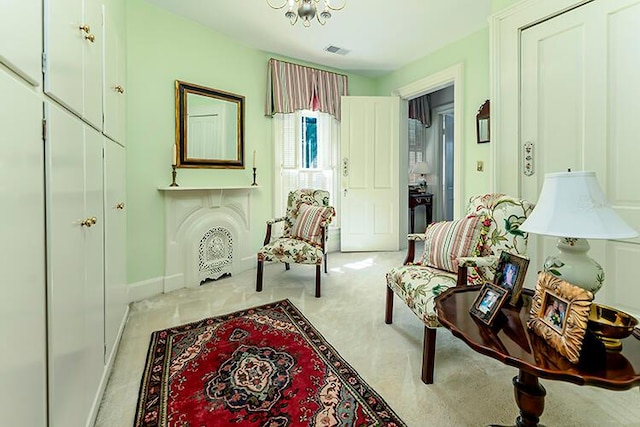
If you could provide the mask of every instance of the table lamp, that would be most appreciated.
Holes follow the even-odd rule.
[[[530,215],[518,229],[529,233],[559,237],[557,246],[559,253],[549,256],[544,263],[544,270],[561,278],[572,284],[596,293],[604,284],[604,271],[600,264],[586,254],[590,248],[587,239],[623,239],[637,237],[638,232],[625,223],[619,215],[615,212],[606,199],[598,183],[594,172],[580,171],[578,172],[546,173],[538,202]]]
[[[411,174],[420,174],[421,178],[418,181],[418,185],[426,191],[427,187],[427,181],[425,175],[430,173],[430,167],[428,162],[423,161],[419,161],[413,165],[410,171]]]

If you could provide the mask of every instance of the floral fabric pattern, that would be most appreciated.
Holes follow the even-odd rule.
[[[487,194],[470,198],[467,216],[482,217],[482,238],[477,252],[470,257],[457,257],[458,265],[468,267],[467,283],[471,285],[491,281],[498,257],[501,251],[524,255],[527,247],[527,233],[520,231],[519,227],[533,210],[534,205],[527,201],[502,194]],[[386,276],[387,286],[404,301],[411,310],[429,327],[439,327],[435,311],[434,299],[448,288],[456,285],[457,274],[427,266],[422,261],[390,269]],[[425,240],[425,234],[410,234],[408,240]]]
[[[258,255],[258,260],[267,261],[276,261],[286,263],[310,264],[321,265],[323,258],[323,253],[321,247],[309,243],[302,240],[290,238],[280,238],[262,247]]]

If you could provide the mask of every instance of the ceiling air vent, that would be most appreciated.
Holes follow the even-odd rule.
[[[346,49],[331,45],[329,46],[327,46],[324,50],[328,52],[340,55],[344,55],[343,56],[349,53],[351,51]]]

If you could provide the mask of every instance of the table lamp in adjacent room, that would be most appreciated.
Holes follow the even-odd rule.
[[[426,191],[427,189],[427,181],[425,176],[431,172],[428,162],[423,161],[419,161],[414,164],[410,171],[411,174],[420,174],[421,176],[418,181],[418,185]]]
[[[546,173],[539,199],[532,213],[518,229],[529,233],[559,237],[557,245],[559,253],[549,256],[544,262],[544,270],[561,278],[570,283],[596,293],[604,284],[604,272],[601,266],[586,254],[590,248],[587,239],[623,239],[637,237],[639,233],[632,228],[615,212],[606,199],[599,185],[594,172],[580,171],[578,172]]]

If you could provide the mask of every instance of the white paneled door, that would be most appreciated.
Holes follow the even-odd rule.
[[[341,177],[341,251],[390,251],[399,249],[399,202],[401,198],[399,190],[400,97],[342,97],[342,109],[340,169]]]
[[[592,2],[523,30],[521,42],[521,154],[526,143],[533,146],[533,175],[519,174],[523,198],[536,201],[546,173],[570,170],[595,170],[599,182],[616,210],[636,229],[640,229],[640,192],[634,178],[640,157],[640,122],[636,117],[640,107],[640,57],[637,43],[640,25],[640,0],[610,0]],[[598,300],[640,314],[640,292],[634,284],[634,266],[640,259],[640,240],[620,242],[590,240],[591,248],[590,255],[602,264],[606,272],[605,284],[598,296]],[[533,259],[531,265],[540,266],[547,254],[555,252],[555,239],[547,237],[533,237],[530,252]]]

